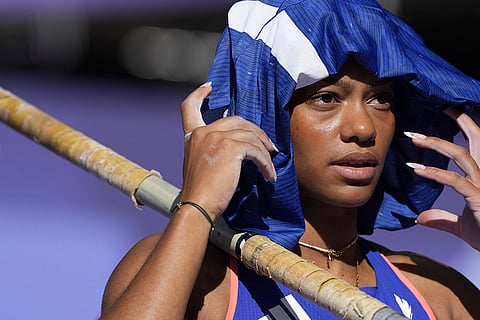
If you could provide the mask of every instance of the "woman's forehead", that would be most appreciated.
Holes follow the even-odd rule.
[[[381,86],[389,84],[393,82],[393,78],[380,78],[361,64],[354,59],[349,57],[337,74],[333,74],[326,78],[327,79],[320,80],[329,84],[342,84],[346,83],[349,79],[359,81],[368,85],[372,87]]]

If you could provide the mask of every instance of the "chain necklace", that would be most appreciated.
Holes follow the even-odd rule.
[[[322,253],[327,254],[328,260],[329,262],[332,261],[332,257],[337,258],[337,259],[341,257],[345,251],[351,247],[357,242],[358,238],[358,233],[357,233],[352,241],[349,243],[344,247],[339,250],[332,249],[328,248],[323,248],[306,243],[300,241],[297,243],[301,246],[317,251]]]
[[[300,241],[297,243],[301,246],[323,253],[327,255],[327,267],[330,268],[330,262],[334,258],[339,259],[344,253],[347,250],[351,247],[357,242],[358,238],[358,232],[352,241],[344,247],[339,250],[332,249],[328,248],[323,248],[316,246]],[[359,265],[358,252],[356,255],[356,265],[355,263],[356,270],[355,281],[356,287],[359,287],[359,279],[360,275],[359,270]]]

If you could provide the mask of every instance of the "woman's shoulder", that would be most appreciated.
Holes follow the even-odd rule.
[[[125,290],[128,286],[148,257],[161,237],[161,234],[154,234],[144,238],[136,243],[124,256],[115,268],[109,278],[103,295],[102,304],[102,309],[108,309],[118,298]]]
[[[455,319],[468,319],[470,317],[476,319],[480,318],[480,291],[473,283],[455,269],[447,265],[430,258],[424,255],[409,251],[394,251],[378,244],[372,243],[373,246],[381,253],[397,268],[398,268],[423,296],[430,305],[439,319],[444,317],[450,315]]]
[[[460,273],[453,268],[445,264],[435,260],[425,255],[410,251],[395,251],[376,243],[372,243],[373,247],[377,249],[381,253],[394,265],[400,270],[406,274],[411,274],[412,276],[421,278],[428,282],[431,281],[437,282],[443,284],[447,287],[455,286],[455,281],[459,281],[461,282],[466,281],[470,283],[470,281]]]
[[[203,262],[198,274],[197,281],[193,289],[191,297],[188,305],[186,319],[224,319],[228,308],[230,284],[229,281],[229,256],[210,244],[207,248]],[[162,233],[157,233],[145,237],[132,246],[118,264],[112,273],[109,279],[105,290],[102,304],[102,308],[108,308],[122,294],[151,254],[155,247],[162,238]]]

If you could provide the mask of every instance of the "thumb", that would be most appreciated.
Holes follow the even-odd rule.
[[[456,215],[447,211],[438,209],[434,209],[432,210],[428,210],[423,212],[419,215],[417,219],[417,223],[424,226],[448,232],[454,235],[457,235],[458,215]]]
[[[195,129],[202,126],[205,126],[205,123],[202,117],[201,112],[201,107],[205,98],[209,95],[212,89],[211,87],[211,83],[206,83],[201,86],[188,95],[182,103],[181,108],[182,123],[184,131],[186,135],[190,133]]]

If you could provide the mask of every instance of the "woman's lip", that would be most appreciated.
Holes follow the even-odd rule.
[[[344,178],[348,181],[357,182],[362,182],[369,183],[374,178],[375,172],[375,167],[371,166],[363,166],[363,167],[343,165],[333,165],[333,168]]]
[[[375,166],[379,163],[377,159],[372,153],[366,152],[354,152],[347,154],[340,158],[335,160],[332,164],[336,165],[358,167]]]

